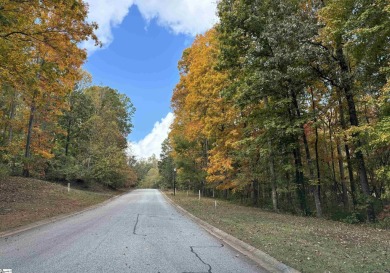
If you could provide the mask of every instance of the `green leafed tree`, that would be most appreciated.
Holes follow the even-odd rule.
[[[163,141],[163,142],[161,146],[161,150],[160,159],[158,162],[158,168],[160,176],[161,177],[159,183],[159,188],[171,188],[173,187],[173,183],[175,168],[174,161],[172,155],[172,146],[171,146],[169,138],[168,138]]]
[[[181,76],[172,98],[172,105],[175,112],[175,118],[169,138],[173,148],[172,158],[178,169],[178,180],[201,186],[204,180],[217,189],[231,190],[238,196],[252,197],[254,205],[271,206],[275,210],[280,208],[307,215],[315,213],[319,217],[325,216],[348,215],[353,216],[366,214],[369,221],[375,221],[375,211],[381,207],[388,190],[388,158],[389,146],[387,140],[389,93],[389,1],[380,0],[310,1],[306,0],[260,1],[221,0],[218,4],[218,15],[220,20],[215,29],[197,37],[192,46],[184,51],[179,67]]]
[[[128,97],[109,87],[92,86],[86,88],[74,91],[68,98],[69,106],[68,110],[64,112],[61,123],[64,133],[58,142],[56,156],[51,163],[52,164],[51,175],[58,179],[79,179],[87,181],[95,181],[113,187],[119,187],[136,183],[134,171],[132,167],[128,164],[128,160],[126,152],[127,148],[127,142],[126,137],[131,131],[132,126],[131,119],[135,109]]]

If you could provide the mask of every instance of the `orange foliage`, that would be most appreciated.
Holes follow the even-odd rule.
[[[240,138],[241,132],[234,124],[238,114],[235,108],[221,96],[221,92],[229,83],[228,77],[227,73],[215,69],[217,62],[217,56],[219,51],[216,31],[212,29],[205,34],[197,36],[192,46],[184,51],[182,59],[179,63],[179,69],[181,72],[180,82],[176,85],[172,99],[172,105],[175,114],[175,118],[170,136],[174,140],[174,136],[180,136],[191,142],[201,143],[205,140],[212,144],[207,152],[207,159],[204,169],[207,173],[207,181],[211,183],[216,183],[220,185],[219,187],[231,187],[233,184],[229,178],[233,170],[233,160],[229,155],[229,151],[234,142]],[[197,146],[192,154],[197,154],[196,162],[200,162],[204,161],[204,154],[195,150],[200,148]],[[174,151],[173,156],[178,157],[178,151]],[[176,142],[172,141],[174,148]]]

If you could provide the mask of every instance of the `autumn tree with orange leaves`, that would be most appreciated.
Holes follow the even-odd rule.
[[[132,124],[131,119],[135,110],[129,98],[110,87],[91,86],[92,77],[81,68],[87,56],[86,50],[81,47],[82,43],[89,40],[95,41],[97,47],[100,43],[93,31],[97,29],[97,24],[87,22],[88,6],[84,1],[79,0],[37,1],[9,1],[0,2],[0,82],[1,86],[0,103],[0,176],[5,173],[28,176],[58,181],[82,181],[86,183],[97,182],[112,187],[129,186],[137,181],[136,175],[127,158],[127,135],[131,132]]]
[[[234,133],[229,125],[236,115],[225,99],[221,96],[220,91],[227,85],[228,81],[226,73],[216,70],[218,47],[215,30],[211,30],[204,35],[198,35],[191,48],[185,51],[179,65],[181,77],[172,98],[172,104],[175,114],[175,118],[170,135],[173,148],[173,155],[176,160],[179,174],[182,180],[191,181],[193,187],[205,189],[206,175],[208,182],[221,189],[225,188],[232,182],[229,178],[232,161],[226,158],[228,145],[226,136]]]
[[[80,78],[80,68],[86,58],[86,50],[79,48],[79,43],[91,39],[100,44],[93,32],[97,28],[96,24],[86,22],[88,7],[83,1],[75,0],[71,1],[3,1],[0,5],[0,40],[1,56],[0,79],[2,86],[2,92],[7,106],[3,107],[2,117],[2,128],[4,157],[8,160],[15,159],[20,156],[19,152],[24,146],[23,173],[29,177],[33,162],[51,158],[54,141],[60,130],[56,124],[62,108],[68,107],[65,99]],[[24,135],[22,137],[14,138],[15,129]],[[21,121],[16,119],[21,119],[26,122],[23,127]]]
[[[206,180],[206,188],[217,190],[217,194],[251,201],[254,205],[308,215],[323,216],[350,222],[376,221],[376,215],[388,203],[390,186],[389,173],[389,56],[389,1],[309,1],[305,0],[249,1],[221,0],[218,5],[219,22],[213,30],[196,38],[192,46],[184,51],[179,66],[181,77],[172,98],[175,119],[170,136],[175,164],[179,167],[181,184],[185,186],[187,180],[199,176],[197,188]],[[185,166],[181,162],[193,163]]]

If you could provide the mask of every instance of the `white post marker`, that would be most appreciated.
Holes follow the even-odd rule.
[[[68,192],[70,192],[70,183],[68,183]]]
[[[199,189],[199,201],[201,198],[201,191]]]
[[[217,201],[215,199],[215,210],[217,207]]]

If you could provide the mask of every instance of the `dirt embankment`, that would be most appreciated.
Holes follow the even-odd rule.
[[[119,193],[102,187],[90,187],[94,191],[83,190],[71,188],[69,193],[67,187],[57,184],[35,179],[16,177],[10,177],[8,178],[0,179],[0,232],[16,228],[48,218],[64,214],[75,212],[104,201]]]

